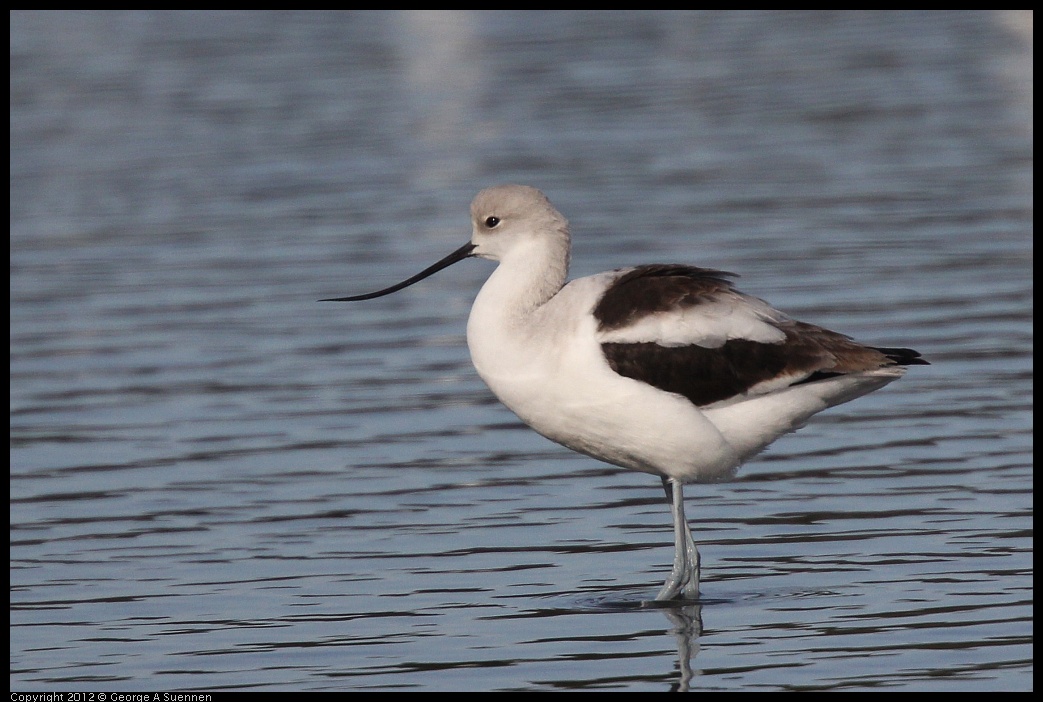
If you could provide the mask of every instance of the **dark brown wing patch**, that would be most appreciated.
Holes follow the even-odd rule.
[[[666,391],[682,395],[698,406],[708,405],[742,393],[758,383],[776,376],[785,369],[785,360],[781,352],[782,347],[741,340],[732,340],[717,348],[706,348],[697,346],[665,347],[651,342],[635,343],[602,343],[603,353],[611,368],[620,375],[640,381]]]
[[[775,344],[742,339],[729,339],[719,347],[685,346],[663,346],[653,342],[605,343],[601,345],[606,360],[616,373],[686,397],[697,406],[704,406],[746,393],[758,384],[775,379],[794,385],[895,365],[927,364],[915,350],[901,348],[875,348],[864,346],[841,334],[813,325],[785,318],[780,315],[780,320],[773,323],[786,337]],[[624,273],[608,287],[593,311],[600,332],[622,329],[650,314],[692,307],[710,302],[723,293],[732,292],[731,273],[683,265],[653,264],[634,268]]]
[[[897,365],[903,366],[914,365],[930,365],[930,363],[924,359],[920,353],[912,349],[906,348],[880,347],[874,347],[875,350],[883,354],[893,361]]]
[[[704,406],[746,393],[760,383],[774,379],[790,379],[790,385],[812,382],[849,373],[866,371],[893,365],[927,364],[917,352],[907,349],[877,349],[861,345],[843,335],[812,325],[795,321],[788,321],[780,326],[786,335],[785,341],[777,343],[766,343],[734,338],[716,349],[697,346],[668,347],[649,342],[639,343],[605,343],[601,345],[606,360],[616,373],[683,396],[698,406]]]
[[[727,272],[690,266],[662,264],[653,264],[634,267],[616,280],[605,291],[593,312],[600,331],[608,331],[625,327],[644,316],[652,313],[694,306],[711,300],[715,294],[732,289],[730,278],[736,275]]]

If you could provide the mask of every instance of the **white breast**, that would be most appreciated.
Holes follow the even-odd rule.
[[[607,462],[637,470],[689,480],[711,480],[729,476],[739,464],[739,456],[710,421],[686,399],[614,373],[605,361],[591,311],[605,285],[615,276],[609,273],[573,281],[544,305],[527,313],[505,314],[494,285],[490,293],[488,282],[475,301],[468,324],[468,343],[476,370],[501,402],[539,433],[568,447]]]

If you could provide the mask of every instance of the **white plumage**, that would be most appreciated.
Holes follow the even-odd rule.
[[[904,375],[906,365],[927,363],[912,349],[865,347],[840,334],[794,320],[762,301],[733,289],[727,273],[688,266],[656,265],[622,269],[566,282],[570,250],[569,224],[539,190],[510,184],[479,192],[471,206],[472,236],[470,243],[407,281],[380,291],[336,300],[366,300],[396,291],[471,255],[499,262],[475,300],[467,326],[468,345],[476,371],[499,399],[529,426],[555,442],[612,464],[661,476],[672,505],[675,535],[675,568],[656,599],[698,598],[699,558],[683,513],[682,484],[726,479],[746,460],[780,436],[804,424],[813,414],[877,389]]]

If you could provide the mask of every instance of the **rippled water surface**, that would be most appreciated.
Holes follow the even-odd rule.
[[[11,689],[22,690],[671,690],[1028,690],[1032,688],[1032,14],[1003,12],[857,13],[35,13],[11,13]],[[412,274],[467,241],[469,200],[479,188],[507,181],[540,186],[573,223],[575,276],[642,262],[675,261],[741,272],[740,287],[799,317],[876,344],[915,347],[933,362],[882,391],[829,411],[745,466],[733,482],[688,488],[688,514],[703,556],[703,602],[686,608],[648,606],[672,561],[670,518],[657,480],[568,452],[530,431],[492,397],[471,368],[463,335],[470,304],[492,264],[471,260],[396,296],[352,306],[315,300],[378,288]]]

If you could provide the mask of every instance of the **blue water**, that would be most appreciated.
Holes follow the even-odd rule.
[[[1018,12],[362,12],[13,12],[11,27],[11,690],[1032,690],[1032,13]],[[659,481],[568,452],[531,432],[497,402],[472,371],[463,338],[469,306],[492,264],[468,261],[398,295],[354,306],[315,301],[379,288],[412,274],[467,241],[469,200],[479,188],[504,181],[538,185],[573,223],[575,276],[638,263],[667,260],[740,272],[739,286],[795,316],[877,344],[916,347],[933,362],[882,391],[830,411],[746,465],[733,482],[688,488],[688,514],[703,557],[703,603],[682,609],[647,606],[670,568],[673,536]]]

